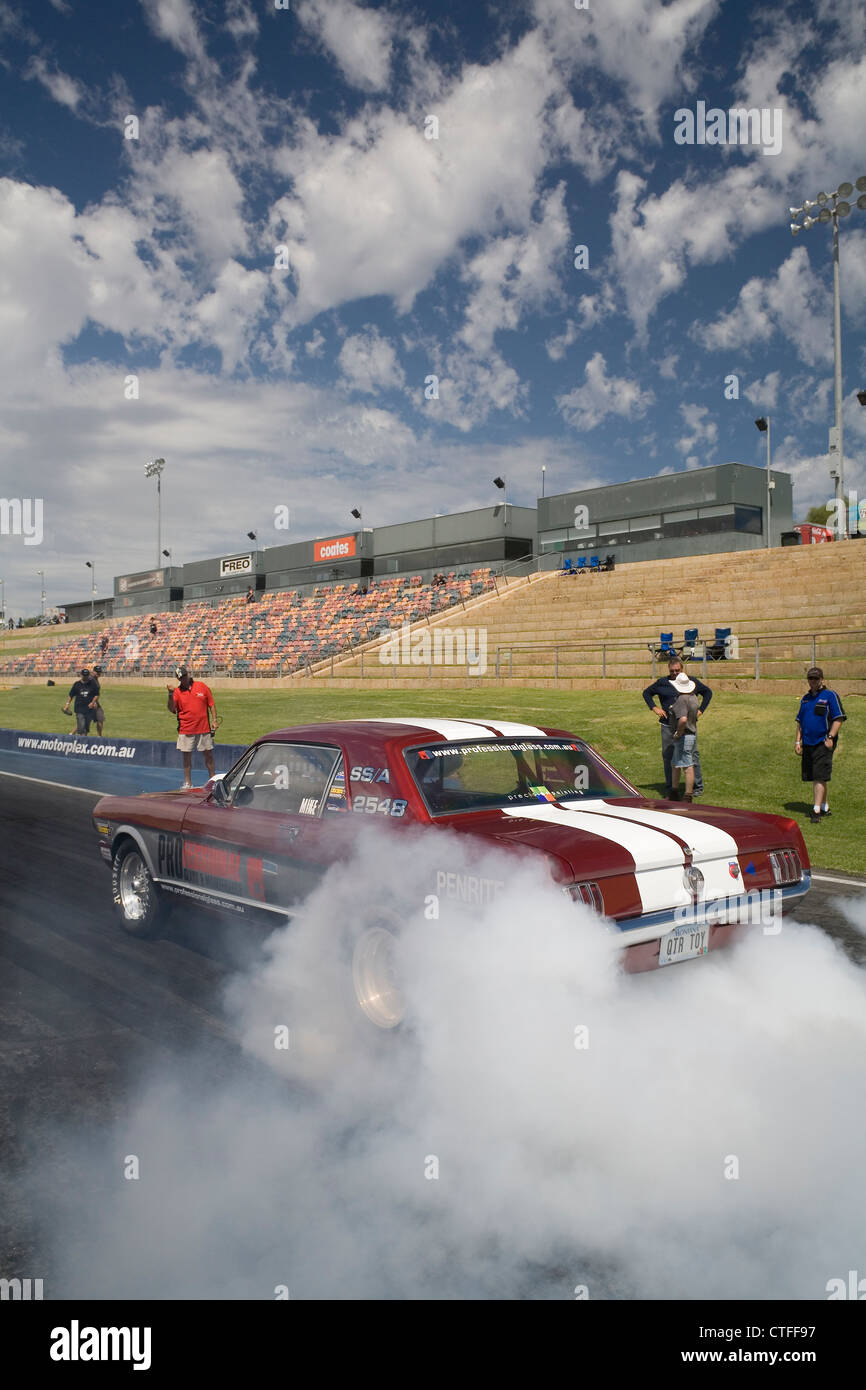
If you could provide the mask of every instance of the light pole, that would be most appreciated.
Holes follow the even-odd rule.
[[[41,615],[44,620],[45,609],[45,605],[46,591],[45,593],[44,569],[37,572],[41,580]]]
[[[545,486],[546,466],[542,464],[541,471],[541,475],[542,487],[541,491],[542,499],[545,495]]]
[[[5,623],[5,579],[0,576],[0,617]]]
[[[503,507],[503,531],[507,526],[507,490],[506,481],[501,477],[497,477],[492,480],[495,486],[504,492]]]
[[[755,420],[755,425],[761,433],[766,432],[767,440],[766,483],[766,547],[770,549],[771,543],[771,492],[774,486],[771,480],[771,472],[770,417],[766,416]]]
[[[161,475],[165,465],[165,458],[158,458],[147,464],[145,470],[146,477],[156,476],[157,482],[158,516],[157,551],[156,567],[160,568],[161,536]]]
[[[93,563],[88,560],[85,564],[87,568],[91,570],[91,577],[92,581],[91,586],[91,623],[94,619],[94,604],[96,592],[95,573],[95,567]]]
[[[851,213],[851,206],[846,200],[854,191],[854,185],[843,181],[832,195],[820,191],[814,200],[806,200],[801,208],[788,208],[793,220],[790,225],[793,237],[803,229],[809,229],[817,223],[833,223],[834,356],[834,425],[830,432],[829,452],[831,464],[837,464],[839,479],[839,492],[844,501],[844,460],[842,414],[841,316],[840,295],[838,221]],[[856,188],[859,194],[855,206],[866,211],[866,175],[856,179]],[[838,539],[846,539],[848,535],[847,517],[843,515]],[[796,220],[803,213],[808,214],[815,207],[821,209],[815,217],[806,215],[801,225]]]

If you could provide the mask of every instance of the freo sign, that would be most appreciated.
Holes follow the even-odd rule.
[[[234,576],[252,573],[253,559],[252,553],[247,555],[230,557],[222,559],[220,563],[220,577]]]
[[[348,558],[356,556],[356,539],[354,535],[314,542],[314,562]]]

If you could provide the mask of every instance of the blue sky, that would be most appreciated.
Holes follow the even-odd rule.
[[[10,613],[38,611],[39,569],[45,569],[49,604],[88,596],[90,558],[103,595],[114,573],[152,567],[156,552],[154,484],[143,476],[148,459],[165,456],[163,541],[178,562],[239,550],[249,528],[267,545],[341,531],[359,505],[369,526],[494,503],[493,475],[507,476],[509,501],[534,505],[545,464],[548,493],[732,461],[763,465],[765,444],[752,421],[770,413],[774,466],[792,471],[797,513],[828,496],[827,429],[832,422],[831,245],[825,226],[791,238],[787,207],[866,173],[866,29],[860,0],[755,7],[716,0],[587,0],[515,0],[497,5],[299,0],[197,5],[188,0],[132,0],[127,4],[0,0],[0,497],[43,499],[43,543],[0,534],[0,569]],[[855,210],[841,228],[846,481],[866,495],[866,415],[854,393],[866,385],[866,213]],[[780,152],[754,144],[677,144],[675,112],[699,104],[781,112]],[[290,531],[274,530],[274,516],[289,507]],[[738,376],[739,399],[724,398],[728,375]],[[436,375],[439,398],[425,399],[425,380]],[[575,268],[575,246],[588,247],[588,266]],[[123,138],[134,115],[138,139]]]

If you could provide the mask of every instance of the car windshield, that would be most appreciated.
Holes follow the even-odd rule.
[[[541,739],[513,741],[498,739],[472,743],[440,742],[405,751],[405,759],[430,813],[436,815],[465,811],[605,797],[633,797],[639,794],[580,740]]]

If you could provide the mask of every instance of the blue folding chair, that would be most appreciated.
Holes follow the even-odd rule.
[[[563,571],[567,573],[571,573],[573,566],[572,559],[569,557],[563,559],[562,567]]]
[[[578,557],[577,566],[577,571],[582,573],[586,570],[587,566],[587,560],[585,556]]]
[[[590,557],[590,573],[599,573],[600,563],[599,556],[595,555]]]
[[[731,636],[731,627],[720,628],[716,626],[714,643],[710,653],[712,659],[719,660],[725,658],[726,646],[726,639]]]
[[[669,657],[676,654],[673,645],[673,632],[660,632],[660,646],[659,655],[662,657]]]
[[[688,652],[689,657],[695,657],[695,649],[698,643],[699,628],[690,628],[684,630],[683,647],[683,656]]]

